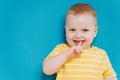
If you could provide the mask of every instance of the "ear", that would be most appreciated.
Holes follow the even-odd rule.
[[[94,33],[94,37],[96,37],[98,30],[98,26],[96,26],[95,29]]]

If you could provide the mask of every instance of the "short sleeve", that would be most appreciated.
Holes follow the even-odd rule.
[[[64,52],[67,50],[68,50],[68,48],[67,44],[58,44],[50,53],[44,60],[44,61],[55,56]]]
[[[116,76],[116,74],[114,70],[108,57],[107,54],[104,56],[103,62],[103,66],[104,70],[103,75],[105,77],[112,77]]]

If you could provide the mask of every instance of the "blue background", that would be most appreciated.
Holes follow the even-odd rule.
[[[118,75],[118,78],[120,78],[120,61],[119,63],[120,57],[120,35],[119,37],[120,31],[120,20],[119,22],[120,16],[120,1],[118,0],[0,0],[0,80],[55,80],[56,75],[48,76],[44,75],[42,71],[42,62],[44,59],[55,46],[56,44],[63,43],[65,42],[64,35],[64,30],[63,25],[64,27],[65,16],[67,11],[70,7],[72,5],[79,2],[86,2],[93,6],[97,12],[99,31],[97,36],[94,42],[94,45],[104,49],[108,52],[109,57],[114,68]]]

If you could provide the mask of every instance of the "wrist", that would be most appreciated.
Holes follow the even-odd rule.
[[[64,55],[68,61],[69,58],[70,59],[69,53],[67,52],[65,52]]]

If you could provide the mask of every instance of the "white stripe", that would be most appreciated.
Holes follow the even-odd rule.
[[[67,70],[63,70],[67,72],[67,71],[74,72],[103,72],[100,70],[86,70],[74,69],[73,70],[69,69]]]
[[[76,77],[89,78],[103,78],[103,76],[94,76],[82,75],[66,75],[58,74],[58,76],[65,77]]]
[[[103,52],[99,51],[95,51],[101,53],[107,53],[105,52],[101,51]]]
[[[105,61],[102,63],[106,63],[105,64],[109,62]]]
[[[76,60],[85,61],[89,61],[101,63],[100,62],[99,60],[91,59],[82,59],[78,58],[74,58],[71,60]]]
[[[89,66],[96,67],[100,67],[98,65],[88,64],[64,64],[67,66]]]
[[[103,68],[112,68],[112,66],[110,65],[105,65],[107,66],[103,66]]]
[[[78,56],[84,55],[82,56],[93,56],[96,57],[103,58],[105,57],[93,54],[82,54]]]

